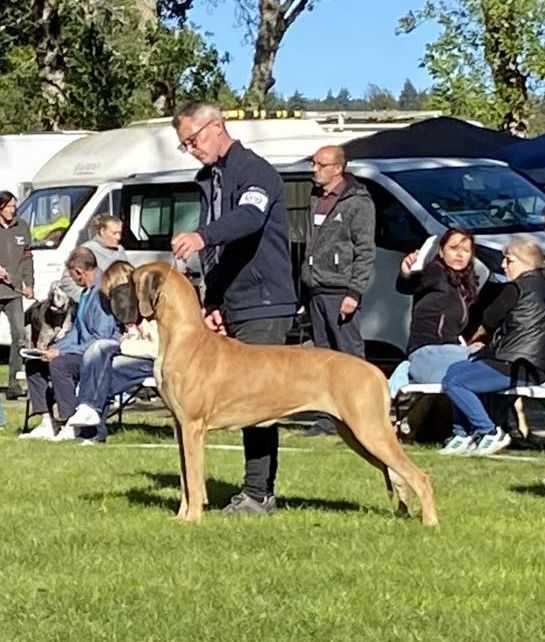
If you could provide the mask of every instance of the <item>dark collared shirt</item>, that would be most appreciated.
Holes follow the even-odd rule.
[[[332,211],[336,204],[346,185],[345,179],[343,179],[333,188],[328,192],[324,192],[322,188],[322,194],[317,198],[313,214],[323,215],[327,215]]]

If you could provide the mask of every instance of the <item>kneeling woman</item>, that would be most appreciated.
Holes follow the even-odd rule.
[[[529,237],[518,237],[505,246],[502,266],[508,281],[498,298],[485,310],[483,318],[483,330],[492,337],[490,344],[484,347],[469,360],[453,364],[449,368],[442,382],[444,391],[454,405],[453,436],[441,452],[448,454],[462,454],[491,455],[510,445],[510,437],[489,417],[478,395],[507,389],[513,386],[541,383],[545,381],[545,276],[542,269],[545,265],[545,256],[539,245]]]

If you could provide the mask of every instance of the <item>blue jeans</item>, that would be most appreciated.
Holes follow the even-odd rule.
[[[113,340],[100,339],[94,342],[84,353],[80,373],[80,386],[78,398],[78,402],[87,404],[100,413],[104,411],[109,398],[143,382],[145,378],[153,376],[154,360],[149,358],[130,357],[119,354],[119,343]]]
[[[0,426],[5,426],[6,421],[5,420],[5,415],[3,405],[0,399]]]
[[[494,423],[487,413],[478,395],[483,393],[496,392],[508,389],[513,385],[518,385],[511,378],[495,369],[482,360],[461,361],[450,366],[442,382],[444,392],[449,398],[453,405],[453,434],[464,437],[470,434],[481,435],[494,432],[495,428]]]
[[[417,383],[441,383],[450,365],[466,359],[475,349],[459,344],[443,344],[441,345],[428,345],[420,347],[409,355],[408,360],[399,364],[392,374],[389,380],[390,396],[394,398],[400,388],[412,382]]]

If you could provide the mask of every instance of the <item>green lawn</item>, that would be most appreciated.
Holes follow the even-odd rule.
[[[540,453],[527,461],[442,458],[433,449],[410,447],[411,455],[432,475],[441,523],[440,529],[424,529],[418,519],[394,519],[379,474],[347,450],[337,438],[303,439],[292,430],[283,430],[278,489],[281,508],[273,517],[223,520],[219,509],[237,488],[242,467],[242,452],[217,446],[241,443],[238,433],[212,434],[207,452],[207,476],[211,507],[200,525],[178,523],[173,519],[177,505],[177,458],[166,413],[127,413],[127,429],[114,434],[107,445],[85,448],[78,445],[22,442],[15,438],[22,419],[22,402],[7,404],[8,425],[1,435],[2,463],[0,470],[0,639],[9,641],[90,640],[172,641],[345,640],[544,640],[545,576],[544,550],[545,514],[545,458]],[[162,448],[142,447],[146,441],[163,444]]]

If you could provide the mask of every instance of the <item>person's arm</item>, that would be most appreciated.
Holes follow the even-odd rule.
[[[205,226],[199,227],[196,231],[202,238],[205,245],[225,245],[235,240],[249,236],[261,230],[265,224],[272,205],[279,197],[280,178],[272,172],[264,172],[260,166],[246,168],[244,179],[237,189],[236,203],[232,209],[223,212],[219,219]]]
[[[29,298],[33,298],[34,276],[34,267],[31,246],[31,236],[29,227],[25,223],[23,237],[24,235],[24,245],[22,257],[20,264],[20,271],[22,279],[22,283],[24,284],[26,292],[25,296]]]
[[[355,210],[350,221],[350,231],[354,254],[353,257],[351,278],[347,290],[346,295],[358,301],[367,287],[375,259],[375,208],[370,196],[354,196],[357,201]]]
[[[61,288],[70,298],[70,299],[76,303],[78,303],[83,289],[74,282],[66,268],[64,268],[60,281]]]
[[[501,325],[509,311],[513,309],[517,302],[519,297],[519,290],[515,283],[511,282],[506,284],[498,296],[484,312],[483,315],[482,325],[488,334],[491,334]]]

